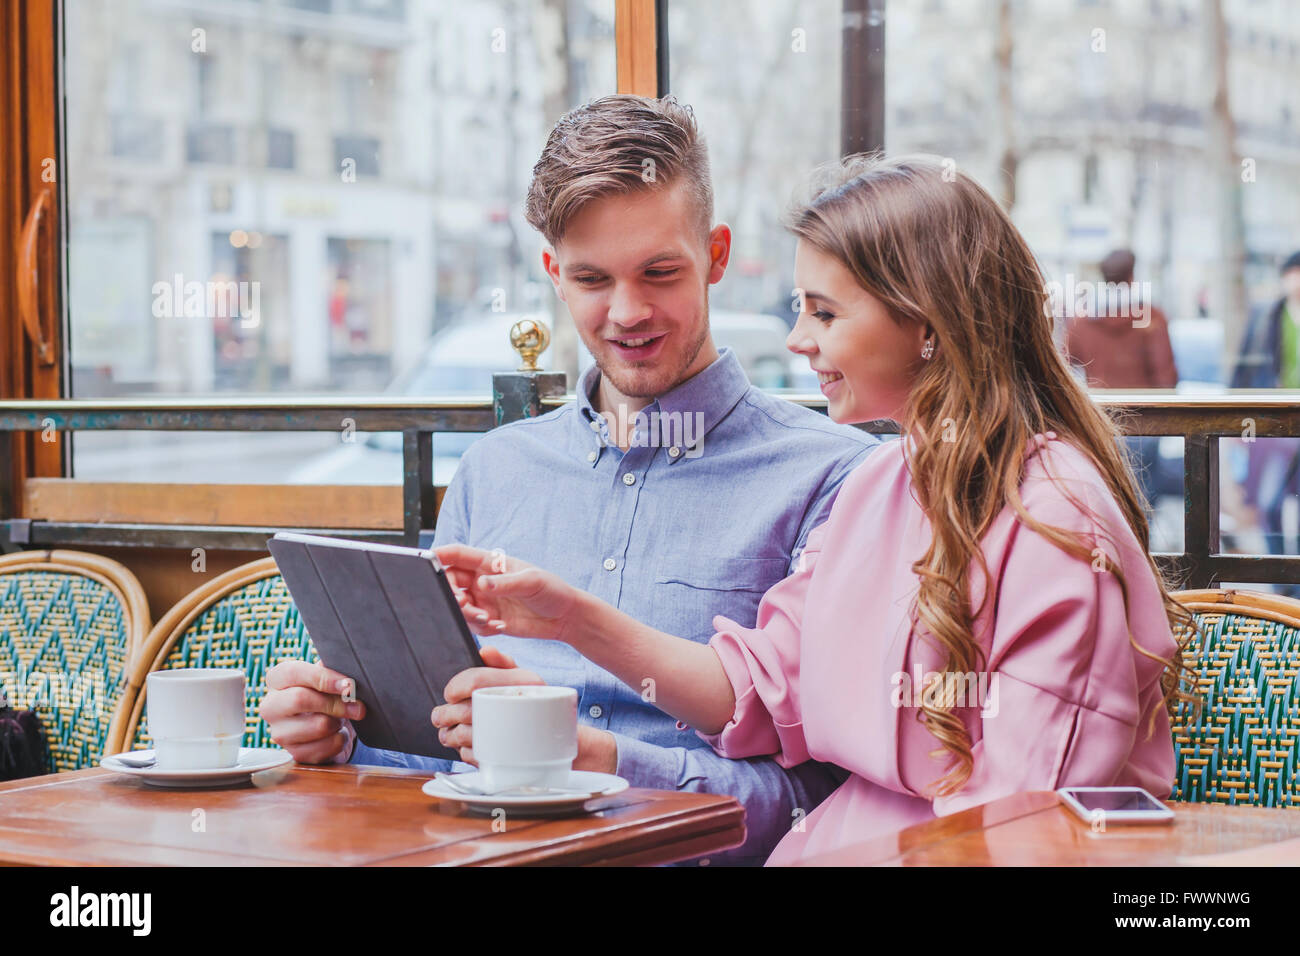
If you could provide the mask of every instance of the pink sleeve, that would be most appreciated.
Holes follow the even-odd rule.
[[[1069,556],[1033,529],[1018,523],[1006,556],[1000,583],[990,659],[991,675],[982,711],[976,713],[982,735],[972,747],[972,776],[958,793],[934,800],[935,814],[944,815],[1025,790],[1052,790],[1065,786],[1143,786],[1161,799],[1170,793],[1174,771],[1173,747],[1159,683],[1162,664],[1140,654],[1130,643],[1129,634],[1147,650],[1168,658],[1176,649],[1156,583],[1126,525],[1108,537],[1075,507],[1060,499],[1029,508],[1032,515],[1048,524],[1094,536],[1088,548],[1102,547],[1107,563],[1120,553],[1129,592],[1128,615],[1119,585],[1095,551],[1091,562]],[[1146,735],[1154,712],[1154,733]]]
[[[802,616],[808,588],[821,547],[825,524],[811,531],[794,573],[769,589],[760,603],[755,628],[746,628],[720,615],[713,620],[719,630],[710,641],[732,685],[737,702],[733,718],[718,734],[697,733],[723,757],[738,758],[772,755],[781,766],[791,767],[810,760],[803,734],[798,682]]]

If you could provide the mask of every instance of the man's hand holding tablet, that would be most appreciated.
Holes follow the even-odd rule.
[[[472,747],[472,695],[474,690],[483,687],[521,685],[525,684],[544,685],[544,681],[532,671],[518,667],[512,658],[496,648],[484,645],[479,652],[486,667],[466,669],[455,676],[443,691],[447,703],[433,709],[432,722],[439,728],[439,740],[445,746],[458,749],[463,761],[477,766]],[[573,764],[573,770],[616,773],[618,760],[617,743],[612,734],[601,729],[578,724],[578,754]]]
[[[336,759],[351,739],[343,725],[344,719],[362,719],[365,714],[365,704],[358,700],[344,701],[344,689],[352,685],[351,679],[322,665],[299,660],[276,663],[266,674],[267,690],[261,702],[260,714],[267,723],[273,741],[302,763],[326,763]]]

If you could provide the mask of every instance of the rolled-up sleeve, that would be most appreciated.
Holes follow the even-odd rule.
[[[697,733],[721,755],[730,758],[770,756],[783,767],[793,767],[810,759],[803,732],[798,686],[801,627],[805,603],[824,534],[824,525],[811,532],[795,572],[768,590],[760,604],[755,628],[746,628],[723,616],[714,621],[719,630],[710,641],[732,685],[737,705],[731,720],[718,734]]]

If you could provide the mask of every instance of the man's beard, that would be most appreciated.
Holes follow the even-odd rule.
[[[592,356],[598,369],[622,395],[638,398],[655,398],[671,389],[681,382],[683,374],[693,365],[703,347],[710,338],[707,303],[698,338],[683,353],[683,360],[679,367],[668,372],[659,362],[651,374],[665,376],[657,381],[647,381],[643,374],[646,370],[620,365],[612,374],[599,357]]]

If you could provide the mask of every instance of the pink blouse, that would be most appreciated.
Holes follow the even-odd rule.
[[[932,799],[921,793],[947,770],[947,760],[929,756],[939,742],[917,719],[925,673],[942,670],[944,658],[929,641],[909,636],[909,608],[919,586],[911,565],[924,554],[932,535],[929,523],[913,497],[900,441],[872,453],[845,481],[827,521],[810,534],[800,569],[765,593],[752,630],[719,615],[711,642],[733,686],[737,702],[733,718],[717,735],[702,735],[719,753],[735,759],[769,754],[786,767],[811,759],[835,763],[853,774],[820,806],[796,820],[767,863],[788,863],[1022,791],[1075,786],[1136,785],[1163,799],[1171,792],[1175,769],[1173,743],[1159,683],[1163,664],[1135,651],[1128,635],[1151,654],[1170,659],[1176,648],[1156,580],[1137,541],[1097,469],[1080,450],[1049,432],[1032,439],[1021,487],[1023,505],[1038,521],[1084,535],[1094,560],[1077,560],[1022,523],[1009,505],[994,521],[981,544],[995,591],[973,629],[988,662],[987,671],[957,685],[967,704],[960,712],[972,738],[973,774],[956,794]],[[977,564],[971,575],[972,609],[978,607],[986,584]],[[1104,567],[1117,560],[1130,591],[1127,612],[1118,582]],[[1047,475],[1047,470],[1095,515],[1084,514]]]

